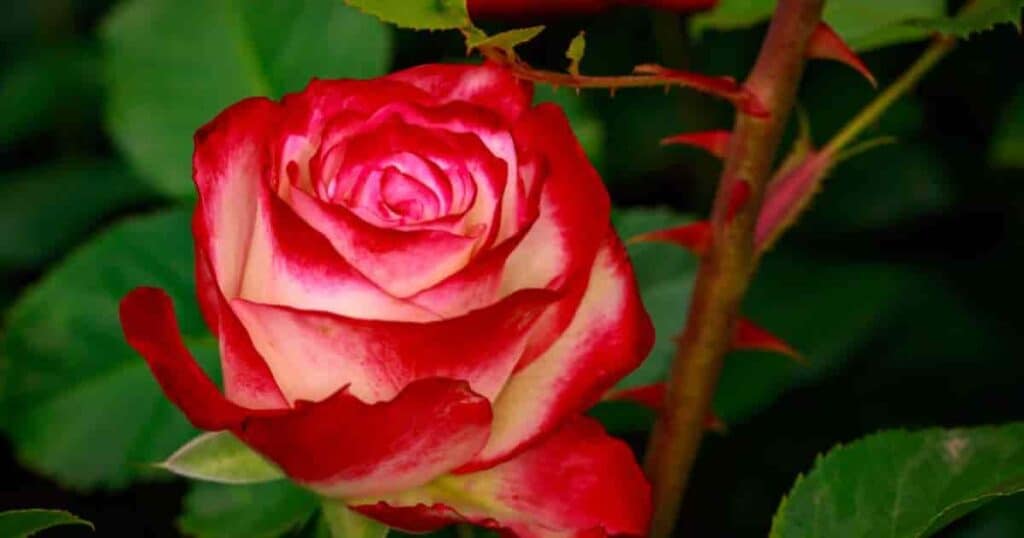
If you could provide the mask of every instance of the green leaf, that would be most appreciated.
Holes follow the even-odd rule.
[[[24,509],[0,512],[0,536],[7,538],[22,538],[31,536],[39,532],[53,527],[65,525],[82,525],[94,529],[91,523],[65,511],[45,509]]]
[[[897,431],[883,432],[835,449],[819,458],[809,475],[798,479],[776,513],[770,536],[776,538],[820,537],[875,537],[912,538],[930,535],[986,502],[1024,490],[1024,423],[966,429],[931,429],[913,432]]]
[[[990,160],[994,166],[1019,169],[1024,168],[1024,85],[1021,85],[1000,116],[1000,121],[993,136],[990,154]]]
[[[260,483],[285,478],[281,471],[247,446],[229,432],[213,432],[200,435],[180,448],[159,466],[179,475],[201,480],[229,484],[247,484]]]
[[[125,343],[118,318],[118,300],[136,285],[161,286],[173,297],[184,337],[202,365],[211,373],[218,374],[216,341],[209,335],[198,311],[194,292],[190,211],[178,210],[124,220],[75,251],[39,282],[28,289],[8,313],[5,336],[0,342],[0,428],[6,433],[23,465],[75,488],[119,487],[142,475],[158,477],[168,476],[146,463],[160,460],[198,433],[163,395],[142,359]]]
[[[887,2],[856,0],[830,0],[826,5],[823,18],[854,50],[864,51],[895,44],[923,39],[931,33],[928,29],[910,24],[911,21],[945,16],[945,0],[904,0]],[[767,21],[770,17],[776,4],[775,0],[721,0],[716,8],[707,13],[696,15],[692,22],[692,31],[698,34],[706,29],[725,30],[747,27]]]
[[[542,25],[524,28],[511,30],[492,35],[487,35],[481,31],[473,32],[466,38],[466,45],[468,49],[487,48],[496,48],[508,51],[512,51],[517,45],[527,42],[533,39],[546,28]]]
[[[102,34],[106,48],[110,94],[106,122],[116,143],[139,170],[163,192],[176,197],[192,197],[191,176],[192,133],[226,107],[243,98],[256,95],[274,97],[302,89],[312,78],[369,77],[382,74],[389,65],[392,35],[385,25],[335,0],[270,0],[258,2],[223,0],[133,0],[120,5],[103,26]]]
[[[194,483],[184,500],[183,513],[177,523],[184,534],[198,538],[234,538],[242,536],[249,538],[268,538],[277,537],[301,527],[314,515],[319,503],[318,496],[286,480],[282,480],[256,485],[229,485],[204,482]]]
[[[466,5],[466,0],[344,0],[349,4],[384,21],[402,27],[424,30],[458,29],[472,27]]]
[[[566,57],[570,62],[567,71],[574,76],[579,76],[580,72],[580,63],[585,53],[586,42],[584,31],[580,31],[571,41],[566,52]]]
[[[119,163],[101,161],[71,161],[0,174],[0,229],[4,230],[5,238],[0,244],[0,266],[33,266],[45,261],[64,251],[98,224],[105,216],[134,202],[151,196],[150,190]]]
[[[59,123],[65,129],[71,124],[93,122],[101,98],[102,90],[95,74],[99,67],[98,55],[95,47],[88,43],[74,43],[68,46],[35,49],[5,66],[0,76],[0,144],[6,145],[23,138],[37,134]]]
[[[330,535],[334,538],[385,538],[388,533],[388,527],[376,521],[363,516],[349,509],[342,503],[326,499],[321,505],[324,518],[330,530]]]
[[[962,12],[954,16],[928,19],[913,22],[914,26],[962,38],[968,38],[973,34],[990,30],[1001,24],[1012,24],[1021,29],[1021,12],[1024,7],[1024,0],[975,0],[967,5]]]

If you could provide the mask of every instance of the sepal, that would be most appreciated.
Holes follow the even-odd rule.
[[[284,478],[283,472],[227,431],[206,433],[202,434],[185,444],[164,461],[155,465],[178,475],[200,480],[228,484],[250,484],[261,483]]]

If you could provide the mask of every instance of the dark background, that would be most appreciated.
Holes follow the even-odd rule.
[[[1020,168],[994,166],[990,158],[994,135],[1007,121],[1010,98],[1024,91],[1024,50],[1020,35],[1007,25],[962,44],[871,132],[898,136],[899,143],[870,151],[839,165],[810,212],[770,255],[840,264],[879,262],[912,269],[922,285],[896,291],[891,300],[900,303],[899,315],[887,315],[843,349],[845,359],[811,380],[791,388],[722,435],[710,435],[699,460],[681,520],[688,536],[765,536],[778,500],[821,451],[883,428],[976,425],[1021,420],[1024,415],[1021,291],[1024,257],[1024,174]],[[21,131],[0,137],[0,182],[16,182],[29,170],[58,163],[100,160],[117,163],[114,174],[133,175],[102,126],[105,91],[96,27],[112,3],[104,1],[48,0],[6,6],[0,27],[0,112],[10,119],[21,113]],[[728,105],[686,91],[624,90],[613,99],[598,91],[585,94],[586,107],[603,132],[603,150],[595,157],[618,207],[669,206],[687,214],[704,215],[714,188],[718,163],[693,149],[656,147],[659,137],[675,132],[730,125]],[[587,28],[588,48],[583,71],[596,74],[628,72],[635,63],[653,62],[740,77],[752,62],[765,27],[723,33],[711,32],[691,43],[677,17],[638,10],[621,10],[602,16],[556,23],[522,53],[534,63],[562,69],[564,45],[581,28]],[[18,466],[8,442],[0,439],[0,509],[34,506],[66,508],[96,523],[99,535],[173,536],[185,484],[180,481],[136,485],[122,491],[74,492]],[[873,95],[871,88],[843,66],[816,61],[809,66],[800,100],[820,144]],[[163,205],[162,197],[140,181],[98,218],[76,226],[58,250],[0,264],[0,306],[6,306],[73,247],[120,216]],[[944,536],[1024,536],[1024,503],[1012,498],[994,503],[943,532]],[[461,41],[454,33],[399,32],[393,68],[464,56]],[[886,47],[863,56],[883,85],[895,78],[923,50],[923,43]],[[855,305],[837,302],[821,305],[822,316],[808,323],[824,323]],[[797,274],[779,296],[809,300]],[[53,62],[34,75],[21,73],[26,62]],[[7,220],[0,241],[14,241],[18,223]],[[26,95],[18,76],[41,77]],[[80,536],[86,532],[68,528],[47,535]],[[60,224],[57,216],[35,215],[39,222]],[[774,361],[778,357],[756,356],[729,360]],[[835,286],[858,286],[857,277]],[[742,379],[729,386],[742,391]]]

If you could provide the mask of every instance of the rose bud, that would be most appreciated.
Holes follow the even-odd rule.
[[[193,221],[198,292],[204,317],[219,341],[224,388],[221,394],[183,346],[168,295],[154,288],[139,288],[122,300],[121,319],[129,343],[144,357],[169,399],[201,430],[229,430],[298,483],[397,528],[422,532],[455,522],[474,522],[523,537],[643,535],[650,511],[648,486],[628,447],[581,414],[645,357],[652,345],[653,328],[641,304],[629,260],[609,221],[610,199],[558,106],[531,104],[532,88],[498,66],[425,65],[373,80],[315,80],[304,90],[279,101],[251,98],[229,107],[195,135],[194,178],[199,197]]]

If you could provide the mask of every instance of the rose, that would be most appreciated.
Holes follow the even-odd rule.
[[[586,15],[598,13],[617,6],[641,6],[677,12],[688,12],[709,9],[715,6],[719,0],[468,0],[468,8],[472,18],[503,18],[508,19],[546,17],[544,16]]]
[[[578,145],[562,112],[554,104],[530,105],[532,89],[498,66],[426,65],[373,80],[313,81],[306,90],[278,101],[247,99],[228,108],[197,133],[193,175],[199,196],[193,225],[198,293],[204,317],[219,340],[225,395],[203,374],[180,340],[169,296],[154,288],[138,288],[122,301],[121,319],[128,342],[145,358],[168,397],[202,430],[229,430],[301,484],[399,528],[424,531],[457,520],[500,526],[521,536],[643,534],[649,510],[648,488],[628,448],[580,413],[647,355],[653,331],[641,304],[625,251],[609,223],[609,200],[601,182]]]

